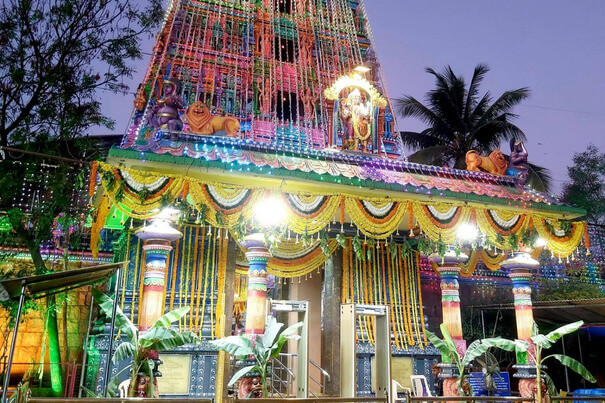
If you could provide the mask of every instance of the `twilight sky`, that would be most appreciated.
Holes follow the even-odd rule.
[[[528,136],[527,145],[530,161],[551,169],[554,179],[554,191],[558,194],[563,181],[567,180],[566,166],[570,164],[573,153],[583,151],[590,142],[605,151],[605,1],[598,0],[365,0],[378,56],[385,74],[389,93],[393,99],[405,93],[422,99],[425,92],[434,85],[430,75],[424,72],[425,66],[440,70],[446,65],[451,65],[456,73],[469,80],[477,63],[486,63],[491,69],[483,83],[483,92],[489,89],[496,96],[507,90],[527,86],[533,91],[530,98],[515,110],[521,117],[515,122]],[[117,121],[116,132],[120,133],[126,128],[132,108],[132,95],[116,95],[108,93],[103,96],[103,110]],[[400,118],[397,125],[404,130],[420,130],[425,127],[417,120]],[[144,73],[148,60],[147,56],[139,63],[137,75],[128,83],[134,92]],[[146,41],[144,50],[149,53],[153,41]],[[508,152],[508,145],[503,145],[504,152]]]

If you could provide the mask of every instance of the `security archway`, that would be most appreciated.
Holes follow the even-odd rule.
[[[309,395],[308,385],[309,381],[308,375],[309,369],[309,339],[308,316],[308,301],[274,300],[267,300],[267,312],[296,312],[300,314],[298,320],[303,322],[303,325],[299,332],[300,338],[298,342],[297,355],[297,362],[296,383],[297,385],[296,398],[307,398]]]
[[[357,382],[356,378],[357,368],[356,324],[358,315],[375,316],[375,346],[376,378],[376,397],[388,397],[391,384],[391,352],[389,311],[385,305],[366,305],[350,303],[341,305],[340,332],[341,332],[340,365],[341,374],[340,397],[356,397]]]

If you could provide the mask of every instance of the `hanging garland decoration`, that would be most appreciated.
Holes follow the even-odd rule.
[[[500,270],[500,264],[509,257],[504,254],[497,254],[485,249],[481,249],[479,250],[473,250],[470,254],[469,259],[465,262],[460,264],[461,271],[460,274],[464,277],[470,277],[474,272],[478,263],[482,261],[489,270],[494,271]],[[435,270],[438,266],[434,262],[430,262]]]
[[[376,239],[385,239],[398,229],[410,205],[413,217],[409,221],[415,220],[422,230],[432,240],[453,244],[460,224],[469,222],[474,211],[479,229],[487,236],[489,243],[508,251],[531,225],[532,215],[493,209],[485,210],[445,203],[429,204],[404,199],[382,198],[360,199],[353,196],[343,196],[344,203],[340,204],[341,196],[337,195],[305,192],[304,194],[282,194],[289,209],[289,229],[299,234],[311,235],[326,227],[341,205],[341,219],[347,212],[352,221],[365,236]],[[185,198],[199,209],[201,205],[206,206],[205,218],[212,226],[232,229],[251,217],[253,207],[267,193],[266,189],[223,184],[215,182],[205,182],[178,175],[160,174],[129,169],[119,169],[105,163],[98,163],[102,187],[115,208],[130,217],[145,219],[154,216],[162,205],[174,202],[178,197]],[[582,239],[581,231],[585,227],[583,223],[567,224],[554,219],[538,217],[536,227],[540,236],[546,240],[548,249],[563,257],[568,256],[578,246]],[[562,233],[561,225],[569,229],[569,236]],[[101,228],[99,223],[94,230]],[[98,237],[93,231],[93,238]]]
[[[374,243],[370,241],[359,246],[363,253],[364,259],[358,259],[354,250],[352,239],[346,239],[343,256],[342,303],[379,304],[389,306],[395,345],[399,351],[408,351],[410,347],[417,347],[423,349],[427,344],[424,328],[424,314],[422,304],[422,294],[419,273],[419,261],[417,253],[409,254],[402,253],[402,248],[398,245],[381,242]],[[358,323],[360,340],[374,344],[373,331],[375,324],[369,317],[358,317]]]
[[[219,227],[231,228],[238,222],[242,216],[246,219],[250,219],[252,215],[252,208],[266,193],[262,190],[256,190],[191,182],[189,188],[189,193],[195,205],[199,208],[200,204],[204,204],[208,210],[205,218],[212,226]]]
[[[335,196],[307,195],[300,195],[289,193],[283,193],[283,198],[289,209],[289,229],[299,234],[305,233],[311,235],[321,231],[334,216],[339,206],[340,198]]]
[[[586,223],[582,222],[573,222],[552,220],[534,215],[533,222],[538,234],[546,243],[547,248],[560,257],[566,257],[572,254],[584,237]]]
[[[477,224],[482,233],[486,235],[490,244],[502,249],[510,249],[510,244],[508,239],[511,235],[520,234],[529,227],[531,220],[531,216],[510,211],[491,209],[484,210],[476,209]]]
[[[381,200],[377,199],[367,200],[348,197],[345,200],[345,208],[353,222],[364,235],[376,239],[384,239],[388,237],[397,230],[407,211],[407,203],[394,202],[389,200]]]
[[[469,222],[471,215],[471,209],[467,207],[455,206],[443,203],[432,205],[425,205],[418,202],[412,202],[412,208],[414,216],[425,234],[433,241],[441,241],[447,243],[454,243],[456,239],[456,233],[460,224]]]
[[[297,243],[294,241],[283,241],[279,243],[271,258],[268,263],[268,272],[278,277],[287,278],[291,278],[303,276],[313,272],[323,266],[323,265],[334,252],[338,246],[337,240],[331,238],[328,242],[329,253],[327,256],[323,251],[319,240],[312,242],[306,246],[301,242]]]
[[[111,210],[111,203],[109,199],[103,194],[101,202],[99,206],[94,213],[94,217],[91,229],[90,248],[92,255],[93,259],[97,259],[99,251],[101,245],[100,232],[105,225],[106,220]]]

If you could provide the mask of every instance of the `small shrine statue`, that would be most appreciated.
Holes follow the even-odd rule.
[[[160,129],[165,129],[173,131],[180,131],[183,127],[183,123],[179,116],[179,109],[183,109],[183,103],[181,98],[178,94],[180,83],[178,79],[174,78],[170,78],[163,82],[162,98],[158,100],[156,104],[150,109],[147,115],[147,119],[151,126]]]
[[[517,181],[522,185],[526,183],[528,176],[529,170],[528,157],[528,153],[524,146],[524,142],[516,142],[513,138],[510,141],[510,151],[511,149],[509,165],[506,174],[511,176],[516,177]]]
[[[347,139],[347,144],[346,148],[357,151],[361,142],[361,151],[368,152],[368,146],[371,136],[371,101],[363,102],[359,89],[355,88],[347,97],[344,102],[341,112],[341,117],[347,125],[349,139]]]

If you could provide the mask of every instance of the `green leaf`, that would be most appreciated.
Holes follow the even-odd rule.
[[[448,357],[452,355],[452,350],[448,344],[442,340],[435,334],[427,330],[425,330],[426,333],[429,340],[444,356],[448,356]]]
[[[556,387],[552,379],[547,373],[543,372],[541,375],[542,379],[545,383],[547,387],[548,393],[549,391],[550,396],[557,396],[558,392]]]
[[[115,351],[111,361],[115,364],[121,361],[134,355],[136,350],[135,346],[129,342],[122,342]]]
[[[499,348],[508,351],[514,351],[517,347],[517,343],[514,341],[506,339],[499,337],[495,337],[497,338],[492,338],[477,340],[469,345],[462,361],[463,365],[467,365],[471,363],[474,359],[479,357],[486,353],[490,348]]]
[[[562,326],[549,333],[545,336],[550,342],[554,343],[559,340],[563,336],[574,332],[578,330],[584,323],[583,321],[578,321],[573,323]]]
[[[440,329],[444,338],[444,342],[449,346],[452,351],[456,351],[457,352],[456,344],[449,333],[445,324],[443,322],[440,326]]]
[[[281,334],[281,335],[288,336],[292,335],[297,329],[302,327],[304,324],[302,321],[290,326],[284,330]]]
[[[336,236],[337,243],[339,244],[342,249],[346,248],[346,241],[345,234],[343,233],[338,233]]]
[[[230,380],[228,384],[228,386],[233,386],[237,380],[238,380],[242,377],[247,373],[255,369],[259,370],[260,368],[255,365],[251,365],[246,367],[242,368],[236,372]]]
[[[132,340],[137,334],[137,329],[133,323],[127,318],[118,306],[116,308],[115,321],[115,325],[123,332]],[[114,301],[106,295],[94,288],[92,288],[92,295],[95,300],[99,305],[101,309],[108,318],[112,317]]]
[[[538,346],[542,347],[544,349],[548,349],[552,347],[552,344],[548,338],[544,335],[540,334],[535,335],[531,337],[532,342]]]
[[[120,383],[120,379],[119,375],[124,372],[128,370],[132,369],[132,364],[129,364],[118,372],[114,377],[112,377],[107,386],[107,396],[109,397],[113,397],[117,395],[118,393],[118,387]],[[102,397],[104,396],[99,396]]]
[[[542,362],[551,357],[556,359],[564,365],[571,369],[578,374],[588,381],[594,383],[597,381],[592,374],[591,374],[586,367],[576,360],[568,356],[559,354],[554,354],[543,358]]]
[[[197,344],[201,341],[194,333],[189,331],[185,332],[179,332],[169,328],[153,328],[148,330],[142,338],[141,345],[148,348],[159,351],[167,351],[188,344]],[[150,338],[146,339],[148,333]],[[148,340],[150,344],[146,344]],[[145,337],[145,343],[143,340]]]
[[[269,317],[267,321],[265,332],[261,340],[262,345],[267,348],[270,348],[274,343],[276,337],[283,326],[283,324],[276,322],[275,318]]]
[[[185,316],[189,311],[190,307],[186,306],[174,310],[169,312],[165,314],[161,317],[153,324],[151,328],[164,327],[170,327],[172,323],[176,322]]]
[[[224,338],[210,341],[209,343],[219,350],[225,351],[230,354],[236,356],[245,356],[253,354],[254,350],[254,346],[248,337],[244,336],[229,336]]]

